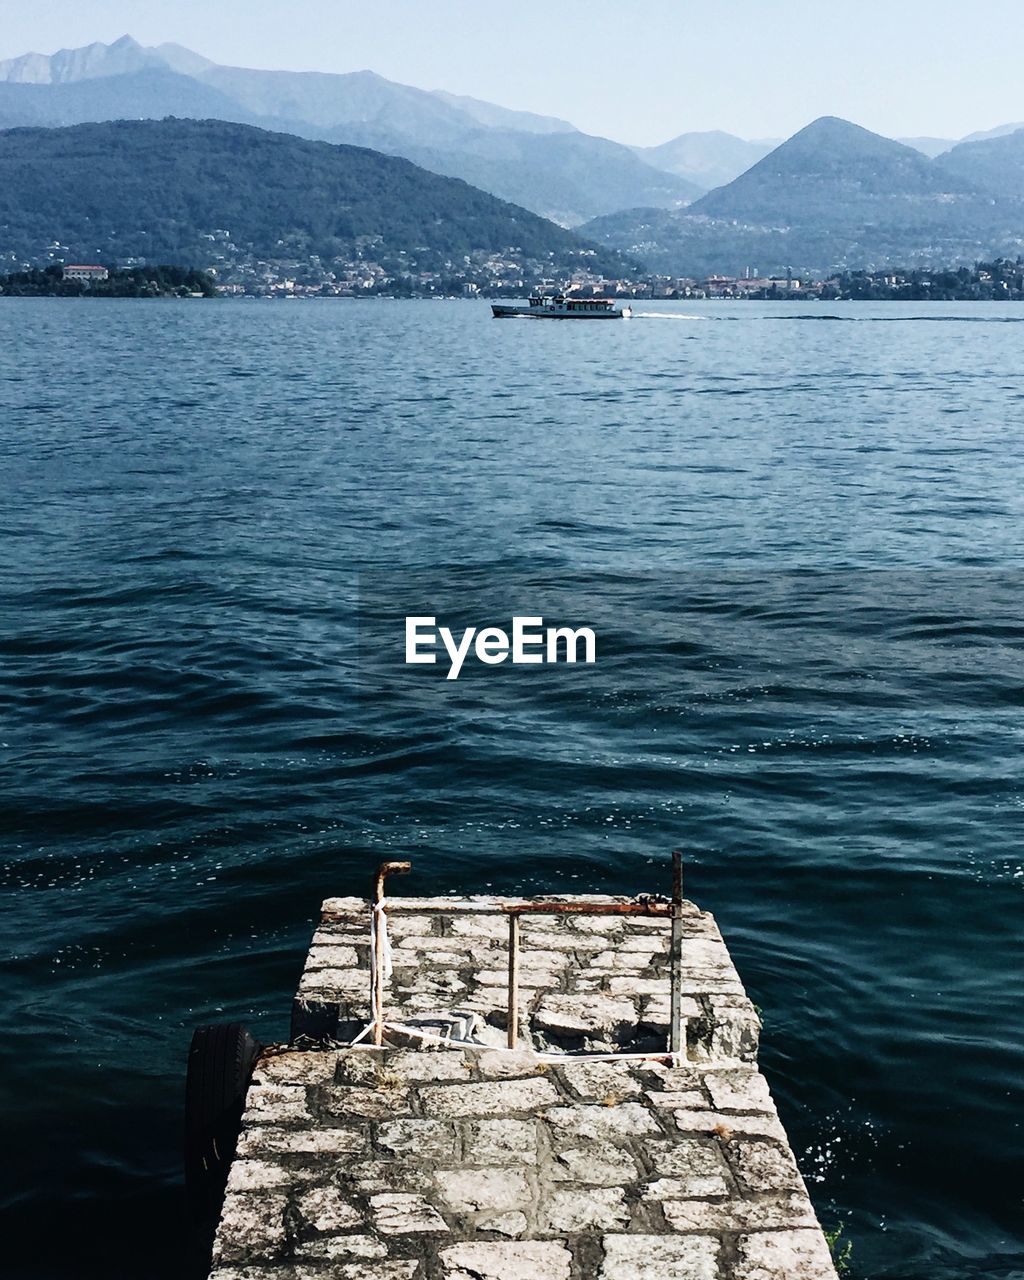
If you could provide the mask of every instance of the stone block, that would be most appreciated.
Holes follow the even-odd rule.
[[[478,1220],[477,1225],[478,1229],[496,1232],[511,1237],[520,1236],[526,1231],[529,1225],[527,1217],[522,1212],[514,1211],[493,1216],[487,1215],[481,1216]]]
[[[608,990],[614,995],[645,996],[661,996],[668,1000],[670,984],[667,974],[664,978],[650,978],[628,975],[610,977],[608,984]]]
[[[709,1052],[712,1060],[724,1060],[733,1059],[752,1063],[756,1061],[760,1030],[760,1020],[749,1001],[742,994],[735,996],[716,994],[709,997],[712,1025]]]
[[[744,1115],[719,1113],[712,1110],[698,1110],[690,1109],[673,1112],[673,1119],[676,1126],[682,1133],[715,1134],[725,1142],[736,1136],[768,1137],[781,1142],[787,1141],[780,1122],[775,1114]]]
[[[522,1208],[530,1203],[531,1191],[524,1173],[520,1170],[493,1168],[438,1171],[435,1175],[438,1186],[445,1200],[452,1209],[463,1215],[488,1211],[499,1212]]]
[[[537,1164],[536,1124],[531,1120],[495,1119],[463,1122],[463,1162],[468,1165]]]
[[[612,915],[580,915],[573,918],[573,927],[582,934],[594,934],[610,937],[622,934],[624,930],[623,917]]]
[[[236,1157],[230,1167],[227,1185],[227,1192],[231,1193],[261,1191],[276,1187],[286,1186],[296,1179],[295,1175],[278,1165],[255,1159],[240,1159]]]
[[[370,1195],[369,1202],[377,1229],[386,1234],[425,1234],[448,1233],[449,1229],[443,1218],[424,1196],[405,1193],[386,1192]]]
[[[554,1191],[545,1195],[541,1208],[541,1221],[543,1230],[558,1232],[575,1232],[599,1230],[614,1230],[628,1225],[630,1217],[622,1187],[586,1187]]]
[[[364,1266],[368,1263],[386,1258],[388,1250],[382,1242],[373,1235],[352,1233],[333,1236],[325,1236],[303,1242],[301,1248],[303,1259],[314,1261],[339,1261],[359,1259],[359,1263],[354,1265]],[[333,1277],[338,1274],[333,1268],[327,1273]]]
[[[479,1052],[469,1051],[470,1060],[475,1068],[490,1079],[501,1078],[520,1078],[537,1074],[545,1069],[532,1050],[526,1049],[511,1052],[505,1049],[499,1051],[485,1050]]]
[[[702,1084],[702,1074],[697,1068],[669,1066],[661,1062],[653,1061],[634,1064],[634,1070],[638,1077],[651,1087],[667,1091],[690,1091],[700,1089]]]
[[[745,1070],[706,1074],[704,1081],[715,1108],[722,1110],[732,1110],[744,1112],[774,1112],[775,1108],[765,1079],[756,1069],[750,1068]]]
[[[322,1052],[302,1052],[294,1051],[276,1054],[264,1054],[257,1063],[252,1078],[253,1084],[280,1084],[303,1085],[320,1083],[330,1080],[333,1069],[333,1056]]]
[[[302,974],[297,993],[299,998],[310,998],[317,995],[337,998],[341,996],[369,996],[369,978],[366,970],[358,968],[307,968]]]
[[[550,1080],[540,1078],[528,1078],[517,1080],[479,1083],[466,1085],[428,1086],[419,1091],[423,1114],[444,1118],[478,1116],[490,1116],[523,1112],[534,1112],[537,1108],[550,1106],[560,1099]]]
[[[628,1152],[608,1142],[594,1141],[583,1147],[578,1147],[555,1153],[555,1163],[546,1170],[547,1176],[553,1181],[572,1181],[582,1185],[601,1186],[618,1186],[635,1182],[638,1177],[638,1168],[636,1162]]]
[[[561,1077],[579,1098],[602,1102],[611,1101],[616,1102],[639,1096],[642,1087],[631,1071],[631,1064],[627,1062],[591,1062],[581,1061],[558,1067]]]
[[[457,1133],[453,1125],[435,1119],[417,1118],[403,1118],[380,1123],[377,1132],[378,1146],[389,1156],[409,1155],[419,1161],[445,1163],[454,1160],[457,1150]]]
[[[371,1264],[344,1264],[336,1268],[332,1268],[329,1274],[330,1280],[415,1280],[423,1275],[420,1262],[416,1260],[393,1260],[388,1262]],[[296,1270],[294,1280],[326,1280],[325,1273],[321,1270],[305,1270],[300,1268]]]
[[[504,943],[508,935],[507,917],[494,915],[456,915],[451,922],[451,935],[460,938],[477,938]]]
[[[242,1159],[273,1154],[295,1155],[304,1154],[327,1154],[346,1155],[365,1153],[369,1137],[364,1129],[358,1128],[315,1129],[311,1128],[285,1129],[260,1128],[256,1127],[243,1130],[238,1143],[237,1153]]]
[[[464,937],[444,937],[432,934],[402,936],[394,941],[396,949],[400,951],[411,950],[419,952],[434,952],[445,955],[450,964],[454,958],[464,958],[468,963],[473,961],[476,952],[487,949],[486,945],[481,946],[478,940],[469,941]]]
[[[660,1175],[659,1182],[663,1191],[672,1185],[683,1188],[677,1196],[648,1192],[656,1199],[675,1198],[720,1197],[729,1193],[726,1165],[720,1153],[718,1140],[681,1139],[674,1142],[651,1142],[646,1149],[656,1173]]]
[[[753,1141],[737,1141],[727,1145],[728,1160],[741,1185],[751,1192],[758,1193],[777,1191],[795,1191],[803,1189],[803,1181],[790,1151],[785,1147],[776,1143]]]
[[[306,962],[306,970],[327,969],[341,969],[357,967],[359,961],[356,949],[352,946],[346,945],[322,945],[311,947]]]
[[[836,1280],[836,1272],[826,1243],[820,1231],[808,1229],[746,1235],[740,1238],[738,1248],[738,1260],[734,1272],[735,1280],[814,1280]]]
[[[435,1190],[433,1176],[428,1166],[377,1159],[344,1166],[337,1175],[341,1183],[354,1193],[364,1196],[392,1193],[412,1194],[418,1196],[431,1196]]]
[[[342,1191],[334,1187],[316,1187],[304,1191],[296,1200],[297,1209],[303,1220],[318,1233],[330,1233],[363,1225],[363,1215],[345,1196]]]
[[[453,972],[445,972],[436,970],[424,972],[423,968],[407,969],[400,969],[396,967],[392,976],[392,987],[400,995],[413,993],[421,995],[428,994],[437,997],[457,996],[467,991],[467,985]]]
[[[286,1200],[283,1194],[255,1195],[243,1194],[227,1194],[224,1201],[218,1233],[214,1244],[213,1261],[215,1267],[221,1263],[273,1261],[280,1257],[285,1247],[286,1237],[284,1222]]]
[[[662,1027],[667,1027],[671,1016],[669,992],[666,985],[665,991],[659,994],[645,996],[641,1001],[640,1021],[644,1024]],[[698,1000],[691,996],[680,996],[680,1013],[684,1020],[697,1019],[703,1015],[703,1010]]]
[[[409,1102],[400,1081],[391,1081],[386,1078],[375,1088],[352,1086],[326,1086],[319,1090],[317,1096],[318,1102],[329,1115],[345,1118],[349,1117],[375,1119],[384,1119],[409,1113]]]
[[[807,1198],[801,1195],[784,1195],[755,1201],[734,1199],[716,1203],[697,1200],[665,1201],[662,1206],[666,1220],[673,1229],[684,1232],[705,1231],[717,1233],[739,1231],[773,1231],[816,1226],[816,1220]]]
[[[259,1124],[311,1121],[307,1105],[307,1089],[302,1085],[250,1085],[246,1098],[245,1118],[247,1123],[255,1122]]]
[[[639,1103],[627,1102],[611,1106],[589,1105],[563,1106],[551,1107],[545,1114],[544,1119],[559,1135],[602,1140],[660,1134],[661,1130],[647,1109]]]
[[[582,994],[545,996],[532,1020],[535,1027],[559,1035],[577,1036],[596,1033],[610,1038],[622,1029],[630,1030],[637,1025],[637,1010],[632,1000],[600,994]]]
[[[571,1254],[561,1243],[541,1241],[493,1242],[473,1241],[451,1246],[441,1250],[444,1280],[570,1280]]]
[[[655,1235],[630,1234],[604,1236],[604,1260],[598,1280],[717,1280],[719,1243],[712,1238],[697,1236],[675,1238]],[[797,1280],[798,1272],[788,1279]]]
[[[352,927],[354,920],[369,927],[370,914],[367,903],[364,899],[352,896],[326,898],[322,903],[318,931],[332,932]]]
[[[707,1102],[702,1091],[698,1088],[684,1091],[654,1090],[647,1091],[646,1096],[652,1106],[658,1108],[693,1109],[707,1107]]]

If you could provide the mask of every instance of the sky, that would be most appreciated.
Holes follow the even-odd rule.
[[[369,69],[398,82],[458,93],[566,119],[585,131],[632,144],[653,145],[687,131],[719,129],[750,138],[788,136],[819,115],[837,115],[889,136],[954,137],[1024,119],[1024,89],[1019,52],[1024,45],[1024,2],[1018,0],[670,0],[237,0],[0,0],[0,58],[112,40],[128,32],[145,45],[176,41],[220,63],[264,68],[338,72]]]

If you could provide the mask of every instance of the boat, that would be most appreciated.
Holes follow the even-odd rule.
[[[561,293],[551,294],[536,293],[530,296],[527,305],[492,303],[493,318],[509,318],[516,317],[546,319],[616,319],[629,318],[632,314],[631,306],[619,307],[613,300],[602,298],[567,297]]]

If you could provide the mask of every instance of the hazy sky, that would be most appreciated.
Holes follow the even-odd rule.
[[[1024,78],[1021,74],[1024,0],[503,0],[71,0],[0,0],[0,58],[115,39],[128,32],[146,45],[175,40],[223,64],[341,72],[368,68],[395,80],[425,88],[441,88],[568,119],[589,132],[635,143],[657,143],[684,131],[720,128],[747,137],[786,136],[821,114],[840,115],[884,134],[954,136],[1024,119]]]

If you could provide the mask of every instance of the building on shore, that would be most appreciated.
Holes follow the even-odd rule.
[[[66,281],[77,281],[85,283],[107,282],[110,273],[106,267],[99,265],[66,265],[63,267],[62,278]]]

